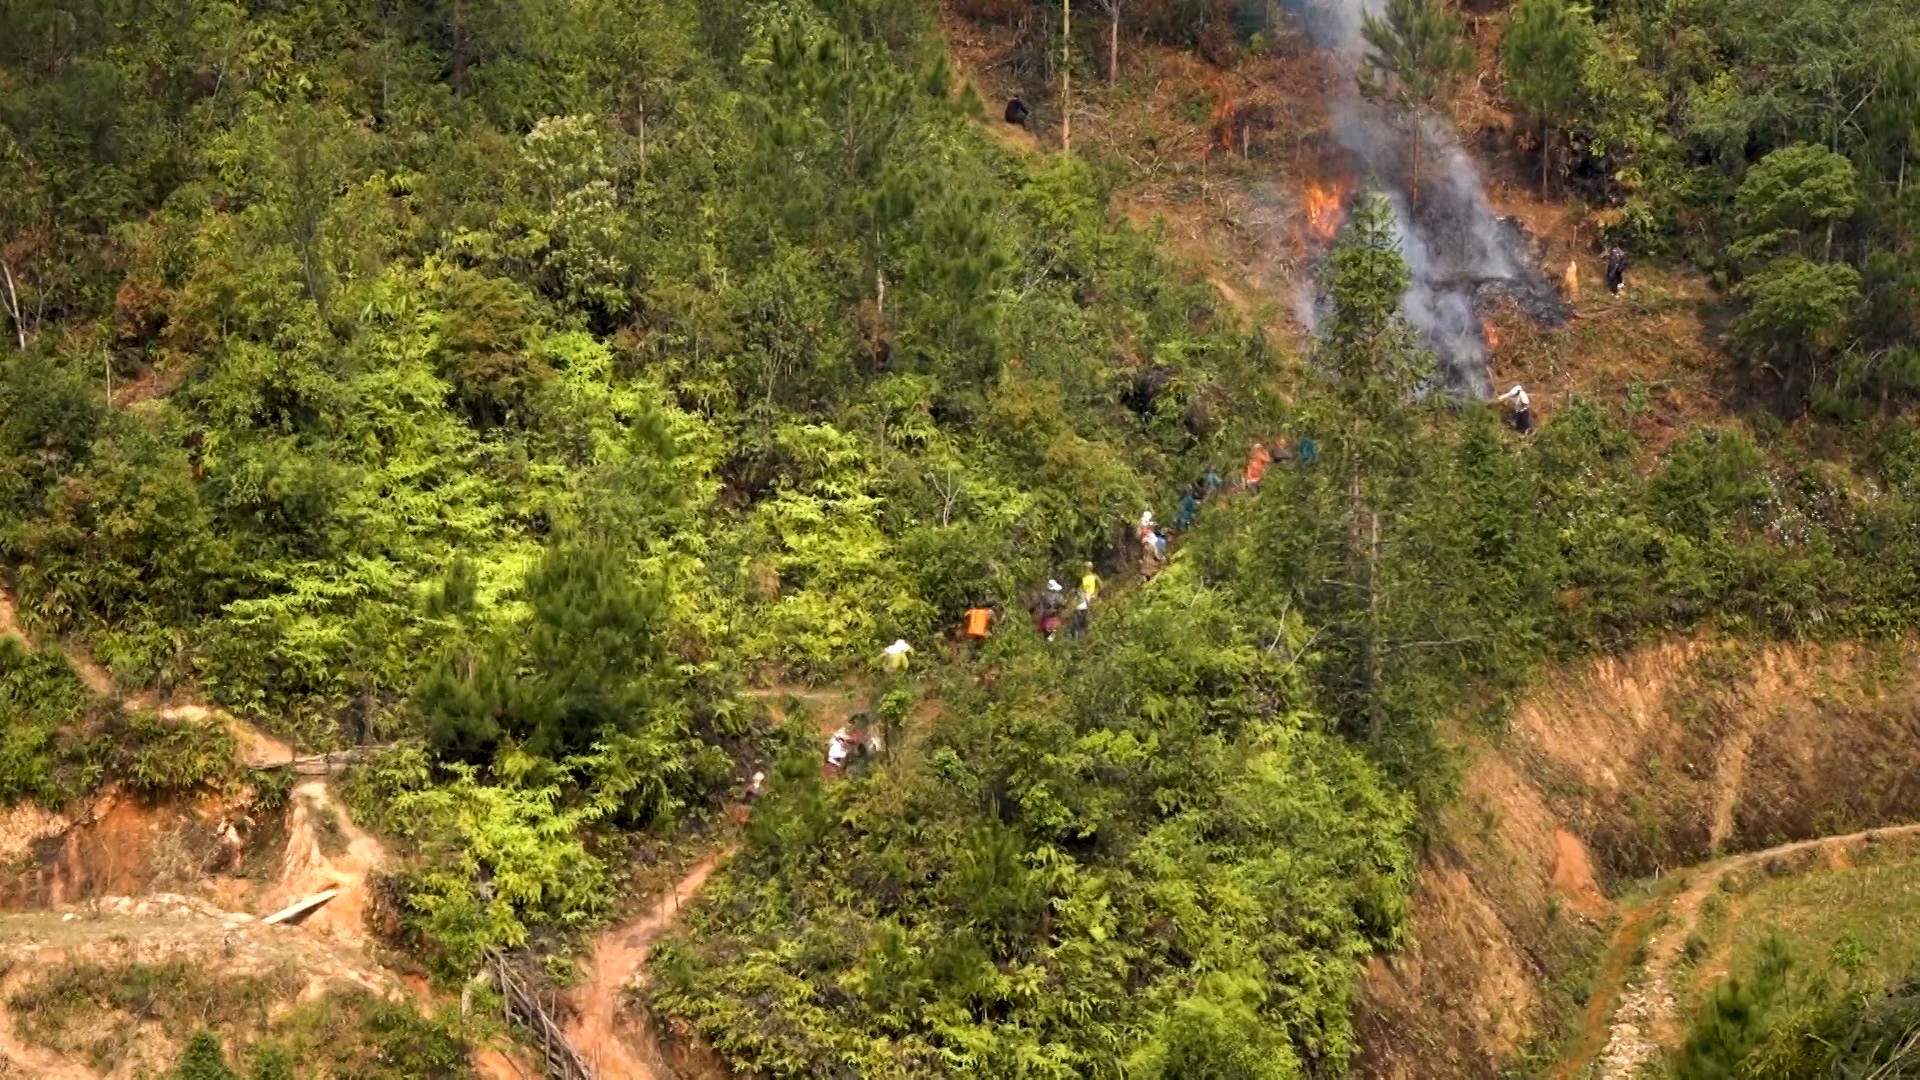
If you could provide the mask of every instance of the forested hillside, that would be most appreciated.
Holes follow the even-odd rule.
[[[1298,337],[1252,328],[1109,207],[1125,167],[992,137],[1002,113],[951,66],[934,5],[918,0],[451,0],[426,4],[16,1],[0,8],[0,559],[36,657],[0,641],[0,801],[70,802],[149,759],[107,749],[168,738],[153,715],[93,712],[55,642],[92,656],[123,690],[197,694],[306,749],[392,744],[345,783],[356,815],[404,850],[390,942],[453,988],[503,950],[563,959],[611,908],[635,844],[719,830],[755,770],[770,774],[729,863],[654,962],[650,1005],[744,1072],[779,1077],[1284,1077],[1340,1075],[1356,1051],[1352,1009],[1365,960],[1403,944],[1415,851],[1455,781],[1444,723],[1493,727],[1543,663],[1702,627],[1761,637],[1897,637],[1920,613],[1920,433],[1902,417],[1915,384],[1920,26],[1900,1],[1644,0],[1589,10],[1538,0],[1475,15],[1494,82],[1533,133],[1505,150],[1558,197],[1586,199],[1601,237],[1711,274],[1729,373],[1726,414],[1649,454],[1635,440],[1633,395],[1569,402],[1530,438],[1433,387],[1434,358],[1400,308],[1411,276],[1387,197],[1362,191],[1311,287],[1325,316]],[[1292,31],[1278,6],[1114,1],[1076,8],[1071,70],[1092,95],[1121,44],[1198,46],[1218,65],[1241,62]],[[857,683],[885,744],[844,776],[822,776],[823,733],[773,717],[748,687]],[[1367,33],[1411,45],[1382,78],[1413,83],[1428,34],[1470,61],[1467,24],[1441,0],[1394,0]],[[975,3],[955,12],[1015,29],[1034,86],[1057,86],[1057,6]],[[1141,575],[1132,526],[1146,510],[1169,522],[1211,469],[1222,476],[1158,575]],[[1072,586],[1100,575],[1087,634],[1038,635],[1023,610],[1052,578]],[[227,765],[180,756],[154,790],[233,782]],[[1314,442],[1241,491],[1252,440]],[[1000,613],[984,648],[945,646],[972,607]],[[893,639],[915,647],[906,671],[878,670]]]

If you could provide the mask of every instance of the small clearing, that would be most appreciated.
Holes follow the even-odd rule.
[[[596,942],[584,984],[576,992],[577,1011],[567,1026],[567,1035],[574,1048],[593,1066],[601,1080],[656,1080],[669,1076],[644,1017],[635,1017],[628,1031],[621,1031],[620,1012],[628,988],[645,980],[644,966],[654,942],[678,917],[681,907],[697,895],[715,869],[737,849],[730,847],[706,857],[638,918],[603,932]]]
[[[790,701],[803,704],[820,735],[824,738],[845,724],[855,715],[870,709],[870,691],[858,686],[810,687],[794,684],[778,684],[771,687],[746,690],[747,698],[766,702],[778,723],[786,719]]]
[[[102,897],[65,912],[40,912],[0,917],[0,1026],[0,1077],[25,1076],[55,1080],[103,1080],[97,1073],[44,1047],[28,1045],[18,1037],[15,1020],[6,1003],[9,995],[38,970],[76,963],[155,965],[182,960],[229,977],[257,976],[277,971],[297,971],[306,981],[300,1000],[312,1000],[336,986],[353,986],[396,1000],[406,993],[400,981],[353,949],[339,947],[287,928],[266,926],[243,913],[225,912],[192,897],[156,893],[146,897]],[[170,1046],[185,1033],[155,1031],[155,1039]],[[118,1078],[131,1065],[108,1074]]]

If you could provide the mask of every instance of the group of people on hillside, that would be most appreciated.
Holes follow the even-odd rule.
[[[1256,491],[1260,488],[1267,470],[1275,462],[1297,462],[1304,465],[1310,465],[1317,461],[1318,445],[1311,436],[1302,436],[1296,443],[1283,438],[1270,444],[1255,440],[1251,445],[1246,463],[1242,471],[1241,485],[1244,490]],[[1210,472],[1210,476],[1217,488],[1217,477]]]
[[[1064,624],[1070,636],[1077,639],[1084,636],[1090,624],[1093,607],[1098,598],[1102,584],[1093,564],[1089,562],[1085,566],[1079,582],[1071,597],[1057,579],[1050,578],[1033,603],[1032,610],[1036,628],[1047,641],[1053,641]]]

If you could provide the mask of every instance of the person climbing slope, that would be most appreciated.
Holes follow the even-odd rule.
[[[1511,423],[1515,430],[1524,436],[1533,433],[1534,423],[1530,408],[1530,398],[1520,384],[1515,384],[1510,390],[1496,398],[1497,403],[1509,403]]]
[[[1265,444],[1256,441],[1251,446],[1247,462],[1243,471],[1242,482],[1244,488],[1249,491],[1257,491],[1272,460],[1271,453]]]
[[[857,741],[848,727],[842,726],[830,736],[826,755],[825,774],[829,777],[837,777],[844,772],[848,758]]]
[[[1100,590],[1100,580],[1095,571],[1093,564],[1089,561],[1080,582],[1077,603],[1073,613],[1073,620],[1070,626],[1070,635],[1076,639],[1083,637],[1087,631],[1090,624],[1090,609]]]
[[[983,606],[976,606],[968,609],[965,615],[964,632],[970,651],[976,655],[984,646],[989,634],[989,629],[993,614],[991,608]]]
[[[1039,599],[1037,606],[1037,621],[1038,629],[1046,640],[1052,641],[1059,629],[1066,600],[1063,588],[1057,580],[1049,579]]]
[[[898,639],[883,650],[882,661],[883,670],[889,673],[904,672],[908,665],[908,659],[913,650],[911,646],[902,639]]]
[[[1157,531],[1151,511],[1145,511],[1142,515],[1137,529],[1136,538],[1141,550],[1141,573],[1143,578],[1150,579],[1157,573],[1159,566],[1160,548],[1157,538]]]
[[[1608,250],[1605,259],[1605,274],[1608,287],[1611,293],[1617,296],[1623,293],[1625,277],[1628,266],[1628,256],[1622,248],[1615,246]]]

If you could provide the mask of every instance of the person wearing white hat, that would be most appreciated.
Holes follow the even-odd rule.
[[[1161,560],[1162,550],[1151,511],[1144,511],[1141,516],[1137,538],[1141,548],[1141,571],[1143,578],[1150,579],[1156,574]]]
[[[1052,641],[1059,628],[1066,600],[1063,588],[1057,580],[1050,578],[1040,598],[1038,606],[1038,628],[1047,641]]]
[[[1515,384],[1512,388],[1495,399],[1497,403],[1509,403],[1511,422],[1515,430],[1523,436],[1530,436],[1534,430],[1534,421],[1530,408],[1530,397],[1521,385]]]

